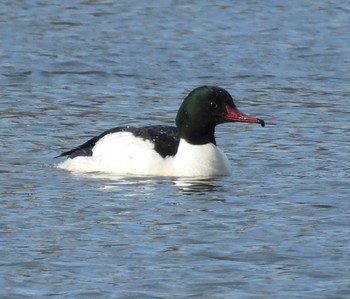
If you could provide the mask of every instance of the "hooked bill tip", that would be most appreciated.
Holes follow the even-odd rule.
[[[257,119],[257,123],[259,123],[263,128],[265,125],[265,124],[264,120],[260,119]]]

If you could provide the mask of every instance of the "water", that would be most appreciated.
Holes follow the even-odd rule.
[[[350,292],[349,131],[350,5],[345,1],[236,2],[188,1],[28,1],[4,1],[0,8],[1,43],[0,62],[1,129],[0,270],[0,298],[347,298]],[[101,175],[75,175],[55,168],[55,155],[85,141],[91,136],[116,125],[172,124],[180,102],[190,89],[203,84],[220,85],[236,96],[238,105],[243,112],[264,119],[267,127],[243,124],[226,124],[217,128],[217,142],[228,155],[234,171],[232,176],[208,180],[161,178],[109,177]]]

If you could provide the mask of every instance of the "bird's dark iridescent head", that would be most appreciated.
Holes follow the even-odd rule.
[[[239,111],[233,101],[232,97],[225,89],[214,86],[201,86],[191,91],[184,100],[178,111],[176,119],[176,124],[182,138],[186,139],[190,144],[204,144],[210,142],[215,143],[214,131],[216,125],[227,122],[243,122],[258,123],[264,126],[264,121],[244,114]]]

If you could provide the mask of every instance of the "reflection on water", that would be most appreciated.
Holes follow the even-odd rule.
[[[174,184],[183,194],[188,195],[201,194],[203,195],[209,192],[216,192],[220,191],[221,182],[220,178],[192,178],[164,177],[140,176],[128,175],[130,176],[116,175],[111,173],[99,172],[91,172],[83,173],[85,172],[76,173],[72,172],[71,175],[89,180],[98,180],[100,184],[100,189],[105,190],[125,191],[129,187],[134,189],[134,195],[147,192],[151,193],[155,192],[159,185],[156,187],[149,187],[156,183],[162,185]]]
[[[209,192],[215,192],[219,191],[221,184],[219,180],[214,178],[178,178],[174,180],[175,184],[183,194],[189,195],[202,194],[206,194]]]

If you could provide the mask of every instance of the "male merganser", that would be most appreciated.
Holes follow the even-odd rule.
[[[176,127],[158,125],[138,128],[132,127],[118,127],[110,129],[69,151],[63,153],[56,157],[69,156],[66,160],[57,166],[71,171],[81,171],[85,172],[98,171],[113,173],[123,175],[143,175],[189,177],[210,177],[222,175],[229,175],[231,171],[227,156],[216,146],[215,135],[215,125],[227,122],[240,122],[257,123],[264,127],[264,121],[244,114],[237,109],[230,94],[223,88],[212,86],[201,86],[190,92],[183,102],[178,111],[176,119]]]

